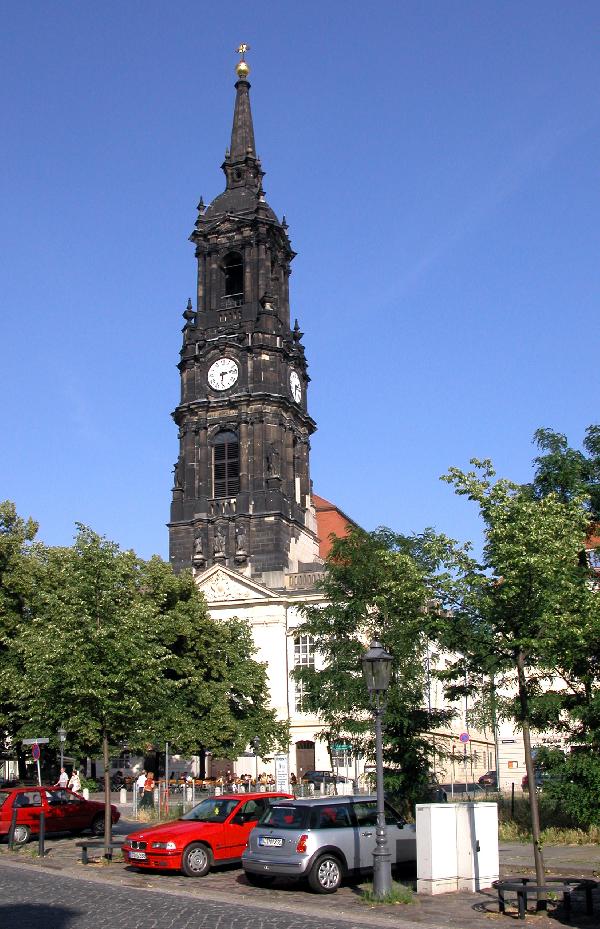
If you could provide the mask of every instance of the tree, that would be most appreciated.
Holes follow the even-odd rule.
[[[565,502],[575,498],[588,497],[586,505],[592,521],[600,520],[600,425],[591,425],[587,427],[583,446],[588,455],[579,450],[569,447],[566,436],[548,428],[539,428],[534,435],[534,442],[543,454],[538,455],[534,460],[535,472],[531,488],[537,498],[541,498],[552,492]]]
[[[274,710],[270,708],[266,665],[253,659],[256,649],[249,624],[237,618],[216,623],[209,615],[203,595],[199,591],[190,572],[174,574],[170,565],[155,557],[144,565],[144,589],[157,611],[157,637],[170,655],[164,672],[168,685],[177,693],[176,709],[170,716],[167,738],[181,753],[196,753],[200,747],[208,748],[215,756],[236,757],[247,748],[253,737],[258,737],[263,751],[286,749],[289,742],[288,725],[277,719]]]
[[[432,598],[437,597],[447,575],[438,571],[455,549],[450,541],[429,531],[420,536],[406,537],[383,528],[371,533],[353,527],[345,538],[335,538],[327,562],[327,571],[320,587],[327,603],[303,608],[304,617],[295,634],[311,636],[319,663],[314,667],[298,667],[291,673],[306,689],[306,708],[320,714],[329,743],[350,741],[355,749],[373,757],[372,723],[368,695],[361,675],[361,658],[373,638],[378,638],[394,657],[393,682],[388,694],[384,739],[384,759],[390,767],[386,775],[387,787],[402,796],[407,809],[421,796],[430,778],[431,743],[425,734],[447,719],[451,713],[425,709],[426,655],[425,615]]]
[[[13,682],[23,674],[21,658],[15,647],[15,641],[22,627],[30,621],[29,603],[32,591],[36,585],[35,561],[30,555],[38,526],[31,518],[25,519],[19,516],[13,502],[7,500],[0,503],[0,750],[5,752],[16,743],[20,778],[25,776],[25,757],[17,741],[17,735],[24,721],[22,705],[15,698]]]
[[[438,638],[443,647],[462,654],[454,665],[455,679],[454,694],[460,691],[465,668],[476,674],[494,675],[505,694],[514,682],[517,698],[504,701],[504,711],[522,728],[529,784],[535,783],[530,730],[535,726],[546,728],[560,717],[560,704],[552,687],[557,671],[568,666],[573,650],[568,643],[582,643],[594,627],[599,632],[598,598],[590,587],[588,569],[580,557],[589,521],[587,498],[550,492],[541,497],[505,479],[496,480],[490,461],[472,461],[476,469],[466,473],[453,467],[444,479],[454,486],[455,492],[477,503],[486,530],[482,564],[467,564],[457,582],[458,595],[447,614],[438,616]],[[536,791],[530,790],[530,799],[537,883],[543,884],[543,859],[540,841],[539,816]]]
[[[281,733],[269,708],[264,667],[253,660],[250,633],[246,625],[237,621],[216,624],[209,618],[204,601],[190,576],[175,577],[170,567],[156,558],[147,563],[81,525],[73,548],[46,548],[39,553],[41,568],[38,587],[32,599],[30,623],[22,629],[17,643],[25,675],[12,683],[27,714],[28,727],[65,725],[70,745],[89,755],[102,751],[105,770],[105,842],[110,842],[110,748],[124,742],[136,750],[168,740],[183,750],[194,750],[200,743],[222,751],[247,747],[249,730],[261,732],[266,743]]]

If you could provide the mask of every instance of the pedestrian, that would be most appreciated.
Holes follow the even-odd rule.
[[[138,803],[142,800],[146,779],[146,774],[145,770],[142,770],[135,782],[135,785],[137,792]]]
[[[151,771],[146,776],[143,790],[143,794],[140,806],[145,809],[154,809],[154,788],[155,784],[154,779],[154,775]]]
[[[82,789],[81,781],[78,769],[73,769],[71,776],[67,784],[68,788],[72,790],[75,793],[81,793]]]
[[[63,789],[67,787],[69,781],[69,777],[64,767],[61,767],[59,776],[57,782],[52,786],[58,787]]]

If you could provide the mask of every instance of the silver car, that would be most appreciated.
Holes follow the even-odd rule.
[[[376,833],[376,798],[372,796],[342,796],[283,801],[269,808],[250,834],[247,847],[242,855],[242,864],[249,883],[260,886],[268,885],[278,876],[306,878],[312,890],[319,893],[331,893],[336,892],[346,874],[372,870]],[[386,803],[385,807],[387,834],[392,864],[416,860],[416,826],[407,824],[397,812]]]

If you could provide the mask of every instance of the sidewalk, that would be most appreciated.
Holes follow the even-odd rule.
[[[38,847],[35,843],[11,853],[5,845],[0,846],[0,863],[21,869],[40,868],[60,871],[71,878],[184,896],[201,902],[205,900],[322,918],[330,917],[356,925],[393,926],[402,929],[417,926],[421,929],[482,929],[492,919],[508,926],[515,915],[499,916],[496,891],[490,889],[477,894],[457,893],[428,897],[414,895],[414,904],[370,907],[359,902],[360,884],[346,884],[335,895],[315,896],[291,881],[279,880],[269,888],[250,887],[246,882],[242,869],[236,866],[223,867],[200,879],[190,879],[178,874],[137,872],[121,861],[108,864],[100,859],[86,866],[81,865],[74,838],[50,838],[46,845],[47,854],[43,862],[32,857]],[[545,854],[549,872],[568,876],[595,877],[600,873],[600,846],[562,846],[545,848]],[[501,845],[501,875],[534,873],[531,846],[515,844]],[[595,914],[590,918],[584,917],[582,905],[574,902],[572,927],[598,927],[600,921],[600,892],[596,891]],[[561,922],[560,910],[553,915],[531,915],[537,928],[549,929]],[[131,823],[119,823],[116,831],[123,834],[130,830]],[[415,875],[408,872],[400,879],[411,885]]]

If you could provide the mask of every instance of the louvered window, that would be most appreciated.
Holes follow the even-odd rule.
[[[244,301],[244,273],[242,256],[239,253],[233,252],[226,256],[223,265],[223,295],[221,301],[221,305],[225,307],[241,306]]]
[[[239,445],[237,435],[230,431],[219,432],[215,439],[213,449],[213,456],[214,498],[226,498],[235,497],[239,492]]]

